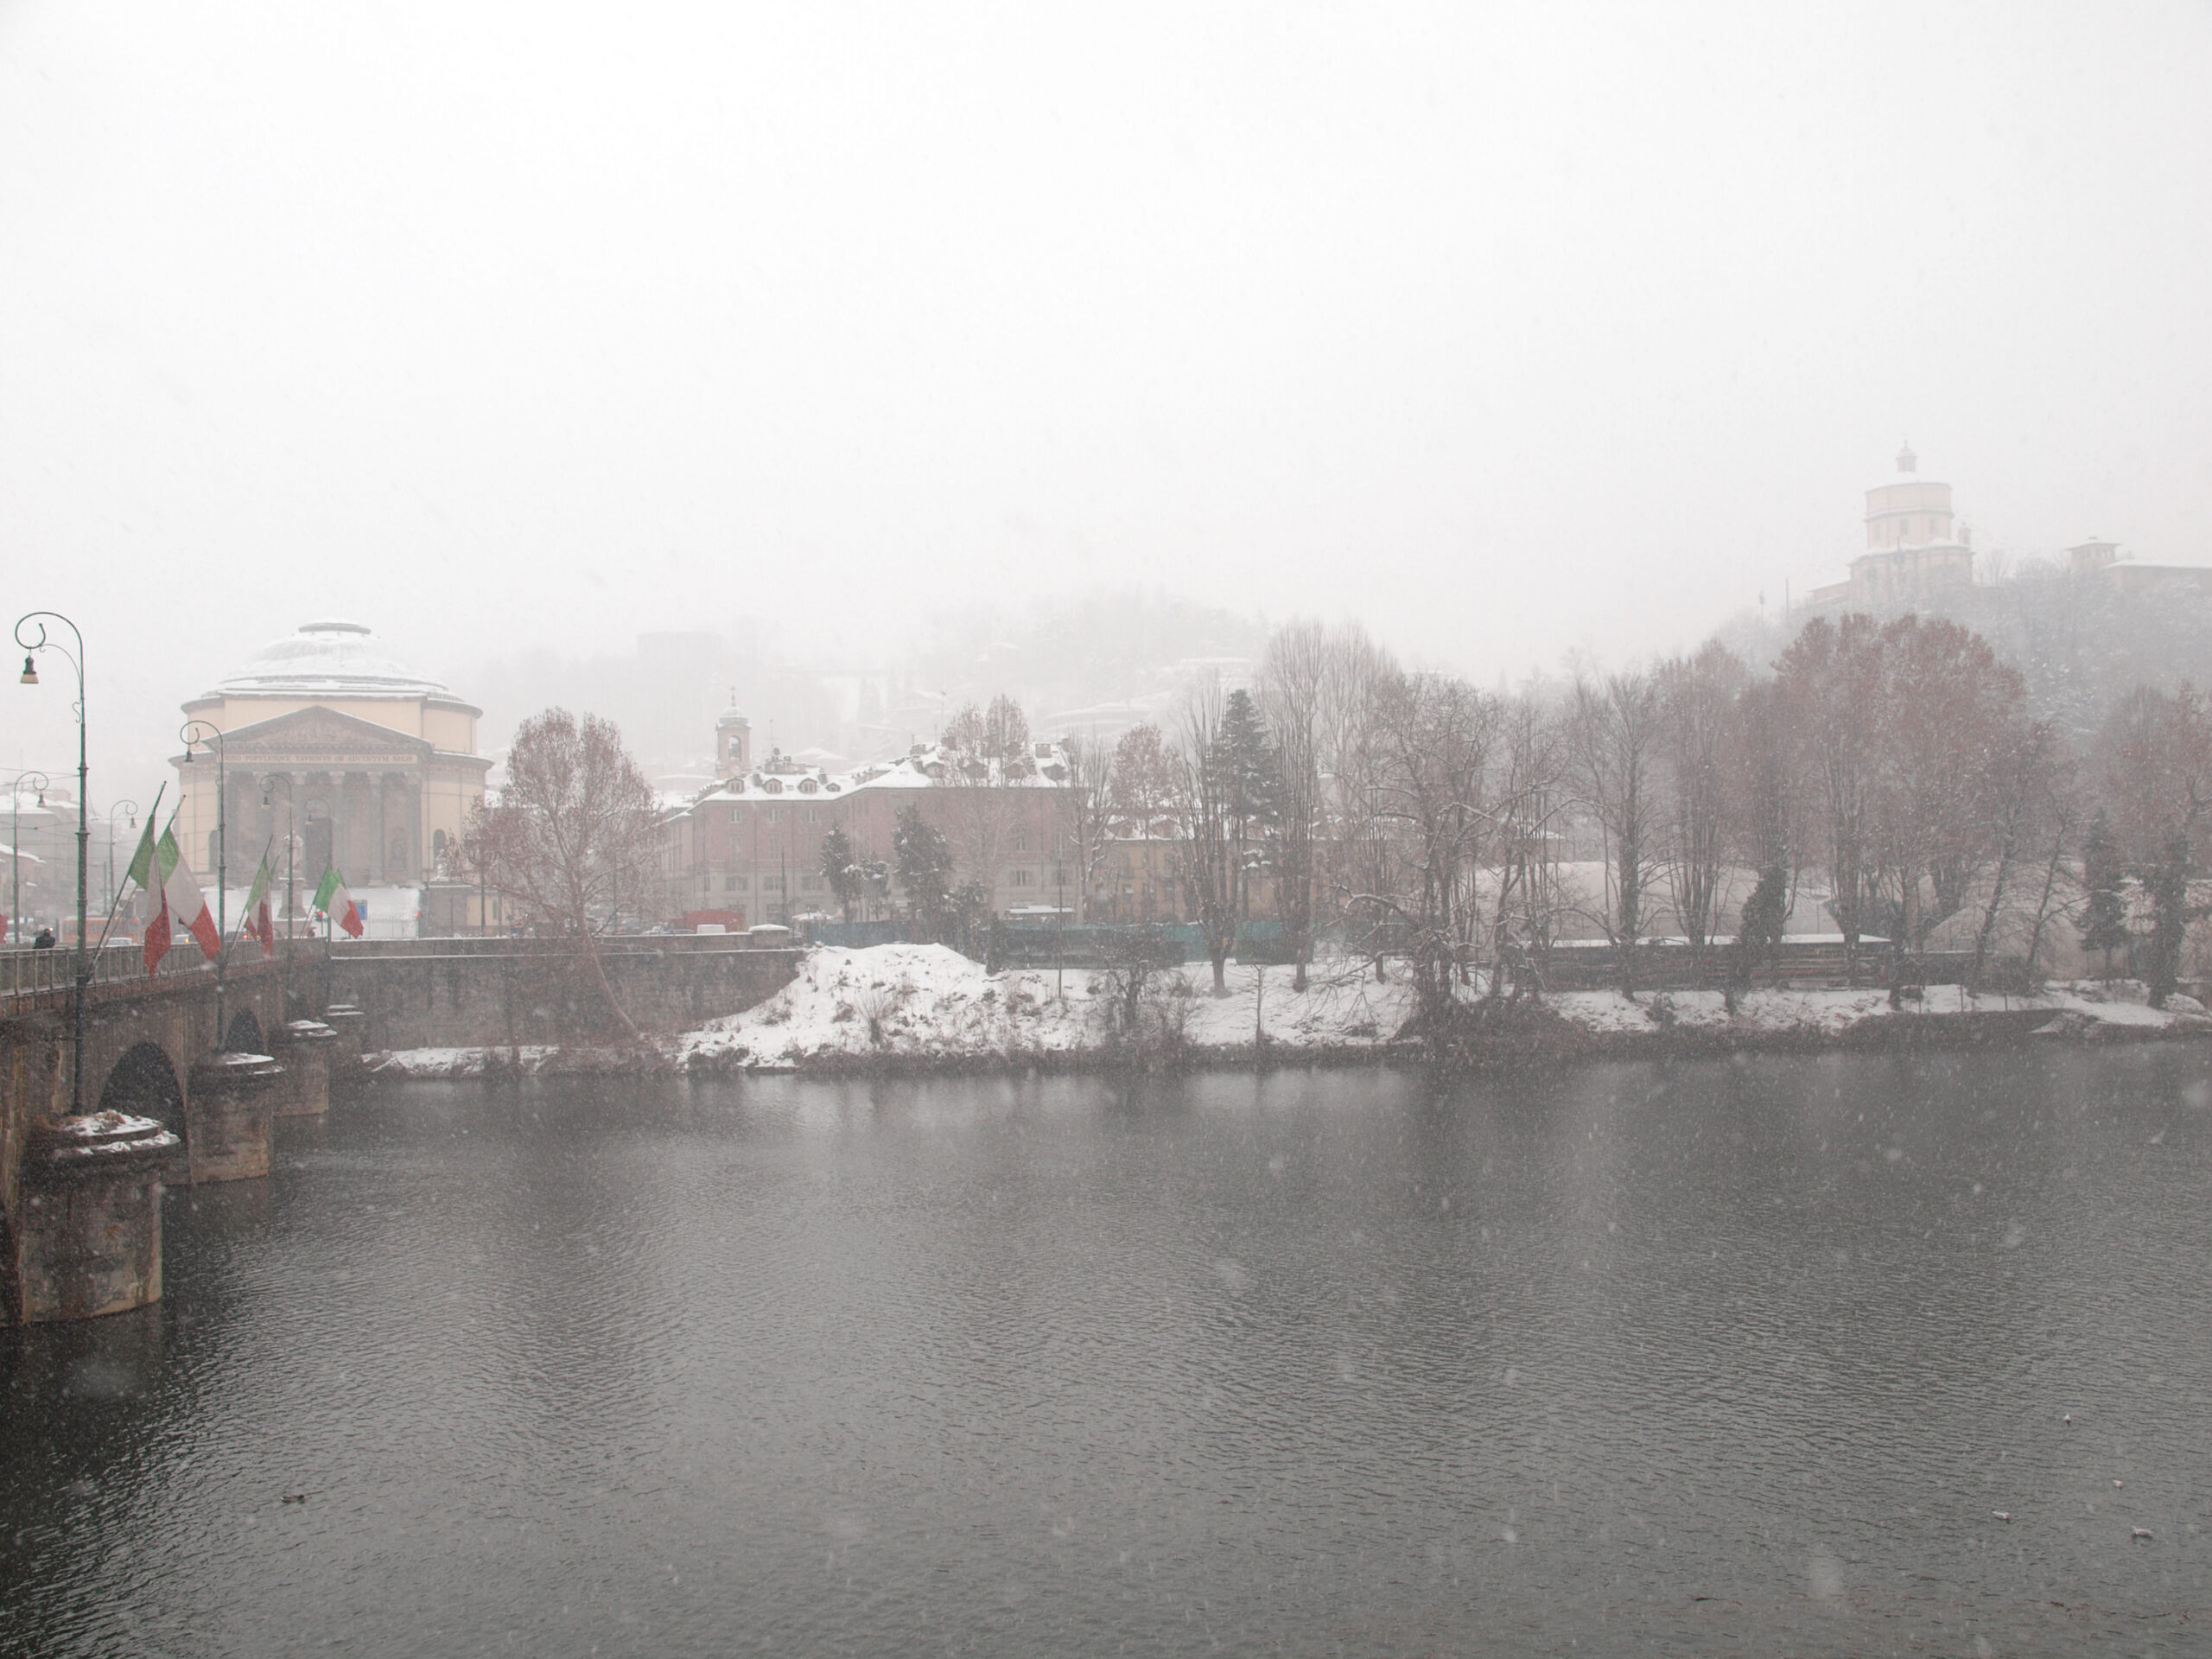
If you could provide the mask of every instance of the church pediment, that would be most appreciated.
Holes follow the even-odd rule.
[[[434,749],[429,742],[338,711],[315,706],[237,728],[226,734],[225,747],[230,762],[310,766],[428,761]]]

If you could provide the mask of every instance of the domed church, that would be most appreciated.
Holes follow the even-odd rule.
[[[334,864],[356,895],[382,888],[418,888],[438,874],[482,795],[490,761],[476,754],[477,708],[400,663],[365,625],[346,621],[321,621],[264,646],[210,691],[183,704],[184,713],[223,732],[227,812],[227,877],[232,887],[245,884],[268,844],[281,882],[288,826],[299,838],[294,852],[296,882],[307,893],[327,864]],[[202,881],[213,878],[217,857],[217,766],[211,746],[175,759],[181,785],[179,842]],[[394,897],[385,912],[405,906],[410,933],[419,896]]]

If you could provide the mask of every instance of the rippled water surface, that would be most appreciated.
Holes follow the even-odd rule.
[[[340,1104],[327,1123],[286,1122],[270,1181],[169,1196],[166,1303],[86,1326],[1,1333],[7,1483],[0,1510],[0,1648],[50,1654],[779,1654],[2208,1652],[2207,1529],[2212,1519],[2212,1096],[2202,1049],[2162,1046],[2085,1054],[1797,1058],[1590,1069],[1433,1095],[1419,1078],[1364,1071],[1205,1077],[1126,1090],[1096,1081],[409,1087]]]

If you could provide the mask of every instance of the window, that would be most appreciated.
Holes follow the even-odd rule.
[[[807,892],[816,892],[821,890],[823,879],[819,875],[809,874],[801,877],[801,890]]]
[[[817,823],[819,819],[818,809],[810,805],[804,809],[804,818],[807,823]]]
[[[784,890],[784,879],[781,875],[773,876],[765,875],[760,878],[760,887],[762,892],[766,893],[773,892],[779,893]]]
[[[780,822],[780,807],[770,806],[761,810],[766,822],[774,823]]]
[[[726,878],[726,890],[733,892],[744,892],[747,890],[747,878],[741,875],[731,874]]]
[[[1028,849],[1028,841],[1026,834],[1018,832],[1013,837],[1012,850],[1016,853],[1026,853]]]
[[[1027,868],[1018,868],[1012,874],[1012,885],[1017,887],[1027,887],[1035,885],[1034,872]]]

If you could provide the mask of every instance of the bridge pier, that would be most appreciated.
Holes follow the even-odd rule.
[[[359,1007],[350,1004],[330,1004],[325,1010],[321,1020],[334,1033],[338,1039],[330,1051],[327,1070],[333,1081],[346,1086],[358,1082],[364,1071],[362,1058],[366,1038],[367,1015]]]
[[[155,1120],[111,1111],[35,1123],[24,1147],[21,1177],[23,1204],[17,1272],[21,1319],[28,1323],[90,1318],[135,1308],[160,1300],[162,1293],[162,1177],[179,1142]]]
[[[186,1146],[190,1179],[195,1182],[249,1179],[268,1175],[272,1163],[273,1118],[285,1089],[284,1070],[271,1055],[231,1052],[208,1054],[191,1065],[186,1102],[187,1129]]]
[[[278,1116],[319,1116],[328,1111],[331,1061],[340,1039],[332,1027],[319,1021],[302,1020],[288,1022],[273,1033],[272,1053],[284,1068],[286,1085],[275,1113]]]

